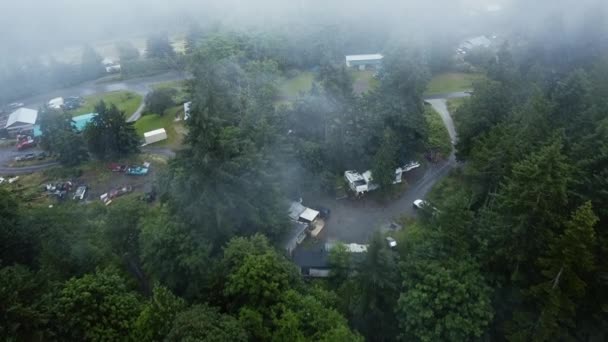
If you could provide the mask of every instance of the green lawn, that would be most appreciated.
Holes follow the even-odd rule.
[[[378,79],[374,77],[375,71],[371,70],[365,70],[361,71],[352,69],[349,72],[353,80],[353,89],[356,94],[364,93],[375,88],[379,85]]]
[[[97,94],[85,97],[83,106],[74,110],[67,112],[74,116],[91,113],[94,112],[94,107],[101,99],[107,104],[115,104],[119,110],[124,111],[126,117],[131,116],[137,109],[142,102],[142,96],[133,92],[125,91],[115,91],[112,92]]]
[[[189,101],[189,96],[186,85],[186,81],[182,80],[178,81],[163,82],[152,85],[153,90],[172,88],[175,89],[176,93],[173,97],[175,103],[183,103]]]
[[[428,131],[429,137],[428,138],[430,147],[431,149],[439,151],[442,155],[447,157],[451,152],[452,148],[451,141],[449,134],[440,116],[431,106],[427,105],[425,108],[425,117],[428,125],[429,133]]]
[[[425,93],[425,95],[446,93],[462,91],[471,90],[474,82],[483,79],[483,75],[476,73],[443,73],[433,77],[430,82]]]
[[[155,146],[164,146],[175,147],[181,143],[181,137],[176,130],[177,126],[181,126],[183,123],[174,121],[177,114],[184,109],[181,105],[168,109],[165,114],[166,115],[161,116],[157,114],[148,114],[143,116],[135,123],[135,127],[138,134],[143,140],[143,134],[146,132],[161,128],[165,129],[167,133],[167,140],[161,141],[152,145]]]
[[[461,106],[467,101],[468,101],[468,98],[455,98],[451,99],[448,99],[447,104],[448,110],[452,116],[453,115],[454,115],[457,109]]]
[[[306,71],[308,72],[301,72],[296,76],[292,78],[286,79],[280,86],[280,93],[283,97],[292,98],[297,96],[301,92],[305,92],[309,91],[312,87],[313,82],[314,78],[314,73]]]

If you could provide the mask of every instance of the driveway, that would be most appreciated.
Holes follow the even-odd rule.
[[[337,200],[329,198],[312,199],[310,205],[318,204],[331,209],[331,216],[323,233],[323,239],[330,241],[336,240],[348,243],[366,243],[373,233],[383,228],[403,216],[415,216],[416,212],[413,206],[413,201],[417,199],[424,199],[435,184],[449,174],[449,172],[458,165],[453,150],[448,159],[442,162],[430,164],[424,169],[420,168],[407,173],[405,178],[409,186],[407,190],[403,192],[399,198],[388,203],[380,203],[367,199],[355,199]],[[445,98],[433,98],[425,100],[440,114],[453,142],[458,141],[453,121],[447,109],[447,99],[452,98],[470,96],[466,93],[444,94]]]

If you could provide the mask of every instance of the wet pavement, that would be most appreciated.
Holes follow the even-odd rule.
[[[126,80],[105,82],[102,80],[96,80],[87,82],[71,87],[56,90],[43,94],[21,99],[14,102],[20,102],[24,103],[25,107],[36,109],[49,101],[47,100],[57,97],[82,96],[81,97],[95,94],[123,90],[132,91],[144,96],[151,90],[151,85],[157,83],[176,81],[185,79],[190,76],[184,72],[172,71],[167,73],[148,77],[136,78]]]
[[[321,205],[331,210],[331,216],[321,237],[324,241],[341,241],[347,243],[366,243],[375,232],[381,230],[402,217],[412,217],[416,215],[416,211],[413,207],[413,202],[417,199],[424,199],[435,184],[449,174],[458,165],[453,152],[447,160],[437,163],[430,163],[418,169],[409,172],[404,176],[409,187],[396,199],[383,204],[369,198],[335,200],[334,198],[325,197],[310,199],[304,204],[313,205]],[[457,137],[453,121],[448,111],[446,103],[448,98],[469,96],[467,93],[455,93],[440,99],[426,99],[440,115],[448,130],[451,140],[455,142]]]

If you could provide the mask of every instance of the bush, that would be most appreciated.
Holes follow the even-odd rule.
[[[176,105],[172,97],[176,95],[176,90],[172,88],[162,88],[153,91],[146,95],[145,102],[146,108],[146,113],[153,113],[158,114],[162,116],[167,109]]]

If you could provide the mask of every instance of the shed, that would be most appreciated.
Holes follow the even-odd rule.
[[[313,250],[296,249],[293,254],[293,261],[299,268],[302,275],[310,277],[319,277],[323,278],[330,276],[329,253],[325,250],[321,249]]]
[[[5,128],[10,131],[15,130],[32,129],[37,120],[38,115],[38,111],[36,110],[22,107],[16,110],[9,115]]]
[[[320,212],[309,208],[305,208],[305,210],[299,215],[300,219],[305,221],[308,222],[313,222],[319,216]]]
[[[346,55],[345,58],[347,67],[357,67],[361,70],[364,70],[369,67],[373,67],[376,68],[380,66],[384,56],[380,54],[363,54],[361,55]]]
[[[167,135],[165,130],[166,129],[162,128],[161,129],[153,130],[154,131],[145,132],[144,135],[145,142],[146,144],[150,144],[158,142],[167,139]]]

